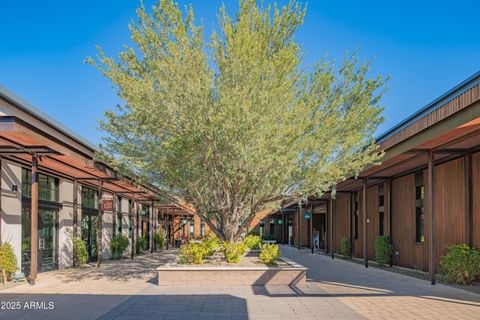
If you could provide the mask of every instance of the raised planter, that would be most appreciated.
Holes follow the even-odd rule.
[[[200,265],[196,266],[190,265],[167,265],[157,268],[158,274],[158,286],[198,286],[202,285],[249,286],[305,286],[306,282],[306,274],[307,268],[289,259],[281,257],[280,259],[284,262],[281,266],[235,266],[234,264],[227,266],[222,266]]]

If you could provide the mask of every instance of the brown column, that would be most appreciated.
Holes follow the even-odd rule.
[[[153,200],[151,203],[149,220],[150,228],[149,226],[150,236],[150,251],[153,255],[154,247],[154,222],[153,224],[154,218],[154,211]]]
[[[302,249],[301,248],[301,222],[302,208],[300,204],[298,211],[297,212],[298,217],[297,222],[298,220],[298,225],[297,229],[298,231],[297,235],[298,241],[298,250]]]
[[[428,188],[426,193],[429,224],[429,233],[428,237],[429,247],[429,269],[431,281],[431,285],[435,285],[436,279],[436,243],[435,228],[435,224],[434,191],[434,154],[431,150],[428,154],[427,179]]]
[[[471,158],[471,154],[469,151],[464,157],[464,167],[465,199],[465,242],[471,246],[473,245],[473,223],[472,225],[473,220],[472,199],[472,173]]]
[[[386,183],[387,188],[386,193],[386,202],[384,208],[386,208],[387,214],[389,233],[390,241],[393,246],[393,236],[392,229],[393,231],[392,225],[393,227],[392,220],[392,208],[393,210],[392,201],[392,181],[393,180],[389,179]],[[393,265],[394,254],[392,251],[392,254],[390,258],[390,267],[394,266]]]
[[[352,227],[353,221],[352,217],[353,209],[352,210],[353,203],[352,199],[353,197],[353,193],[349,192],[348,195],[349,200],[348,213],[349,221],[348,219],[349,227],[349,239],[350,247],[349,254],[350,258],[352,258],[353,246],[353,225]]]
[[[329,240],[331,258],[334,259],[334,241],[333,234],[334,230],[333,223],[333,217],[334,205],[331,193],[330,195],[330,201],[329,220],[329,232],[330,242]]]
[[[32,155],[32,175],[31,198],[31,254],[30,273],[30,277],[33,281],[37,278],[38,260],[38,245],[39,241],[38,234],[38,159],[36,155]]]
[[[73,242],[73,238],[77,238],[78,236],[78,181],[75,179],[73,183],[73,204],[72,209],[73,223],[72,240]],[[73,266],[76,267],[76,258],[75,246],[72,246],[73,260]]]
[[[362,197],[363,220],[364,235],[363,240],[364,240],[363,244],[364,244],[363,248],[364,262],[365,267],[368,268],[368,224],[369,218],[368,220],[367,203],[367,178],[363,178]]]
[[[112,220],[113,230],[112,236],[113,238],[116,236],[116,232],[117,212],[117,197],[115,193],[113,193],[112,196],[112,216],[113,222]]]
[[[0,157],[0,244],[2,243],[1,220],[2,222],[1,211],[1,205],[2,187],[2,182],[1,184],[2,176],[2,157]]]
[[[314,243],[313,226],[313,204],[311,204],[310,207],[310,244],[312,255],[314,252]]]
[[[287,229],[288,227],[288,223],[285,222],[285,215],[286,214],[282,213],[282,244],[285,244],[285,229],[287,224]]]
[[[330,232],[328,226],[329,221],[328,217],[330,210],[329,206],[327,201],[325,201],[325,205],[326,211],[324,215],[324,219],[325,233],[324,235],[322,233],[322,237],[325,235],[324,242],[324,248],[326,253],[330,252],[328,250],[329,243],[328,239]]]
[[[136,213],[136,209],[135,204],[133,198],[133,194],[132,196],[132,200],[130,204],[131,208],[130,210],[131,214],[130,216],[131,222],[131,230],[132,228],[131,237],[131,259],[133,259],[135,254],[136,246],[135,236],[136,234],[136,217],[135,219]]]
[[[98,208],[97,229],[97,266],[100,267],[103,257],[103,210],[102,206],[103,188],[103,182],[104,181],[100,180],[100,184],[98,188]]]

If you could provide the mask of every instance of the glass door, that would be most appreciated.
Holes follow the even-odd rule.
[[[83,213],[81,221],[81,235],[82,239],[85,243],[86,247],[88,253],[89,261],[97,261],[97,220],[97,216],[91,214],[87,214]]]
[[[58,210],[52,209],[44,209],[40,208],[38,216],[38,270],[39,272],[51,270],[58,268]],[[21,263],[22,271],[28,274],[30,270],[31,260],[31,210],[27,207],[22,207],[22,235],[21,258]]]
[[[46,271],[56,269],[58,261],[57,256],[57,221],[57,210],[45,210],[39,209],[39,254],[41,262],[40,267],[42,271]]]

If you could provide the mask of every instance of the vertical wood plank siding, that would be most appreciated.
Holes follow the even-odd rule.
[[[472,234],[473,246],[480,248],[480,153],[476,153],[472,155],[472,208],[473,212],[472,227]]]
[[[465,203],[464,199],[465,195],[464,170],[464,159],[462,158],[445,163],[435,167],[435,195],[436,235],[437,242],[436,247],[436,255],[438,259],[446,253],[447,246],[454,244],[458,244],[466,242],[465,233]]]
[[[375,241],[378,236],[379,225],[378,208],[378,186],[374,185],[367,188],[367,206],[369,222],[368,225],[368,259],[373,260],[375,255],[374,249]]]

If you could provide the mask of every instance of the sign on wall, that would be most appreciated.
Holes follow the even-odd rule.
[[[105,211],[113,211],[113,200],[111,199],[102,199],[102,210]]]
[[[304,218],[305,220],[309,220],[311,217],[311,213],[309,212],[304,212]]]

